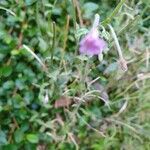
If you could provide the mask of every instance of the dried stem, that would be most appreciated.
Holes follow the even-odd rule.
[[[74,5],[77,9],[78,16],[79,18],[80,26],[83,27],[83,21],[80,8],[79,1],[77,0],[73,0]]]

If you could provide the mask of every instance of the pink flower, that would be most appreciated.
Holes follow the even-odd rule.
[[[103,39],[99,37],[98,27],[99,21],[99,15],[97,14],[96,13],[94,23],[92,28],[90,32],[82,39],[81,39],[80,43],[80,47],[79,50],[81,54],[84,54],[89,56],[98,55],[101,53],[102,53],[103,49],[106,47],[106,43]]]

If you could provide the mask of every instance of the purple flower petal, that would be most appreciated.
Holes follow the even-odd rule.
[[[96,27],[95,29],[93,29],[82,39],[80,43],[80,47],[79,49],[80,53],[85,54],[91,56],[96,55],[100,55],[98,54],[102,53],[103,49],[106,47],[106,43],[103,39],[99,38],[98,31]]]

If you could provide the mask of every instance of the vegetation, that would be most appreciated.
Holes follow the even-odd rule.
[[[0,149],[5,150],[76,150],[149,150],[150,146],[150,79],[150,66],[149,62],[150,54],[149,48],[150,4],[148,0],[65,0],[1,0],[0,3]],[[101,36],[107,43],[108,48],[101,55],[91,57],[79,54],[79,45],[80,41],[91,28],[96,13],[100,15],[100,20],[99,31]],[[121,48],[121,59],[117,51],[117,42]]]

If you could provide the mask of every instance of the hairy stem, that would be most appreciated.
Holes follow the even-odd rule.
[[[119,57],[119,62],[120,66],[123,71],[127,71],[128,67],[127,69],[127,64],[124,58],[123,57],[122,51],[117,37],[115,32],[113,28],[109,23],[108,25],[112,34],[112,36],[116,45],[116,47]]]

